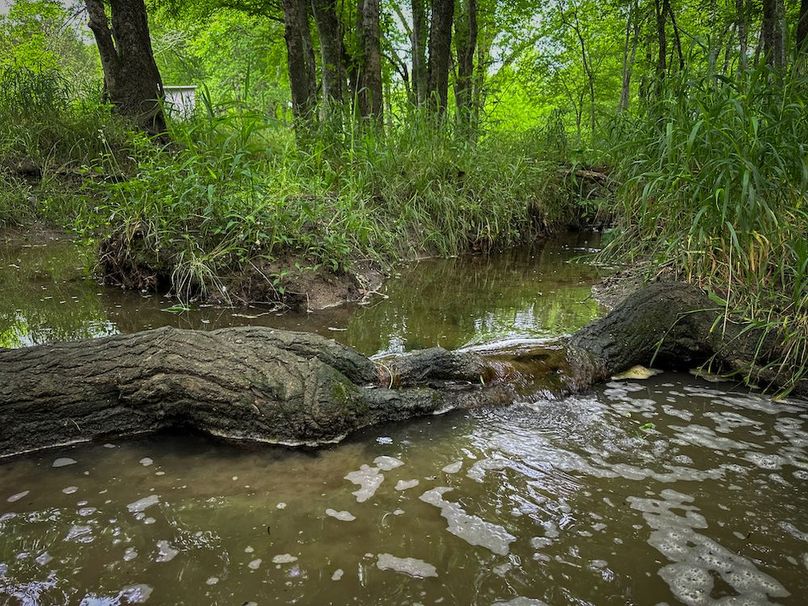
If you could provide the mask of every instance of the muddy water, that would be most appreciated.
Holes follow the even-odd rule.
[[[278,448],[240,449],[189,436],[159,435],[138,440],[52,451],[0,464],[0,604],[458,604],[805,604],[808,588],[808,411],[804,402],[779,403],[684,375],[664,374],[648,381],[616,381],[582,396],[554,401],[531,399],[507,408],[452,413],[399,425],[372,428],[339,445],[316,451],[292,451]],[[322,330],[371,352],[441,343],[450,346],[513,336],[535,336],[572,330],[598,312],[585,297],[593,269],[561,262],[587,245],[575,242],[493,259],[431,262],[387,285],[389,298],[374,307],[344,311],[325,319],[260,317]],[[21,305],[15,314],[18,343],[132,329],[113,311],[132,304],[154,319],[214,324],[213,310],[199,310],[182,320],[159,310],[159,304],[104,291],[72,306],[66,302],[87,286],[83,281],[59,281],[56,266],[37,285],[66,303]],[[77,310],[69,323],[57,323],[61,308]]]
[[[559,240],[488,257],[470,257],[445,260],[429,259],[410,265],[388,280],[379,296],[365,306],[353,305],[312,313],[279,313],[263,307],[241,308],[199,307],[178,314],[169,311],[177,302],[156,296],[135,294],[98,286],[90,276],[91,251],[63,239],[51,242],[0,241],[0,347],[15,347],[56,341],[131,332],[168,325],[202,330],[249,324],[315,332],[340,340],[367,354],[401,351],[439,345],[449,348],[506,337],[543,337],[572,331],[596,317],[599,309],[590,296],[589,286],[598,276],[596,269],[584,263],[570,261],[596,249],[598,238],[588,235],[572,235]]]

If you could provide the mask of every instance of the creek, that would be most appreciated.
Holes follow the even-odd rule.
[[[646,380],[617,380],[564,400],[533,396],[508,407],[461,411],[360,431],[338,445],[314,450],[234,447],[191,435],[159,434],[131,440],[48,451],[0,462],[0,604],[460,604],[565,605],[608,604],[803,604],[808,590],[808,403],[794,399],[776,403],[734,385],[709,383],[686,374],[665,373]],[[435,346],[455,348],[550,337],[572,332],[603,312],[589,294],[601,270],[577,258],[598,248],[598,238],[583,234],[491,256],[421,261],[400,270],[369,305],[352,305],[309,314],[279,313],[268,309],[199,307],[178,314],[170,312],[173,301],[98,286],[88,275],[88,252],[69,241],[0,243],[0,347],[15,347],[172,325],[203,330],[248,323],[318,332],[374,355]]]

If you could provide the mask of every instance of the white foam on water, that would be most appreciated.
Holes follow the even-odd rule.
[[[396,458],[388,456],[379,456],[374,459],[374,464],[381,470],[386,471],[390,471],[394,469],[404,465],[402,461]]]
[[[520,596],[506,601],[501,600],[494,602],[491,606],[548,606],[546,603],[538,599],[530,598]]]
[[[206,585],[211,586],[218,584],[219,580],[219,578],[214,576],[210,577],[206,580]]]
[[[275,564],[286,564],[294,562],[298,560],[298,558],[287,553],[277,555],[272,558],[272,562]]]
[[[332,575],[331,576],[331,580],[334,581],[340,581],[344,575],[344,571],[341,569],[336,569]]]
[[[77,460],[67,457],[56,458],[52,464],[52,468],[57,468],[72,465],[77,463]]]
[[[341,521],[353,521],[357,518],[348,511],[344,510],[340,511],[335,510],[331,508],[325,510],[326,515]]]
[[[461,460],[448,464],[442,468],[443,473],[452,474],[457,473],[461,470],[464,462]]]
[[[35,558],[36,563],[41,566],[46,566],[49,562],[53,560],[53,556],[51,556],[47,551],[40,554],[40,555]]]
[[[402,491],[410,489],[415,487],[419,485],[419,480],[414,479],[412,480],[399,480],[395,486],[395,490]]]
[[[262,559],[258,558],[253,560],[249,562],[247,566],[252,570],[258,570],[260,567],[262,563]]]
[[[31,491],[27,490],[13,495],[7,498],[7,502],[12,503],[18,501],[28,495]]]
[[[147,467],[153,465],[154,462],[152,458],[148,457],[143,457],[145,458],[140,459],[139,462],[142,466]]]
[[[422,560],[414,558],[401,558],[388,553],[379,553],[377,560],[377,567],[381,570],[389,570],[417,578],[438,577],[437,569],[432,565]]]
[[[363,464],[359,470],[350,472],[343,478],[361,487],[352,493],[358,502],[364,502],[371,498],[384,480],[383,474],[379,473],[379,468],[370,466]]]
[[[174,559],[179,554],[179,550],[175,548],[166,540],[158,540],[157,543],[158,553],[154,561],[157,562],[168,562]]]
[[[74,486],[69,486],[61,490],[65,494],[73,494],[77,492],[78,491],[78,487]]]
[[[89,543],[93,542],[95,538],[92,533],[92,527],[83,525],[72,525],[63,540],[67,542],[85,543]]]
[[[723,603],[711,597],[717,575],[738,594],[733,602],[748,604],[769,604],[769,598],[787,597],[790,593],[774,578],[761,571],[748,559],[727,549],[714,540],[697,532],[696,529],[705,529],[708,525],[706,520],[692,503],[694,498],[667,488],[660,493],[661,499],[630,497],[626,500],[633,509],[640,511],[652,530],[648,543],[673,562],[663,566],[658,573],[679,601],[690,606],[699,606]],[[674,509],[684,512],[684,516],[677,514]]]
[[[516,541],[516,537],[507,532],[503,527],[484,520],[477,516],[467,514],[460,505],[445,500],[442,496],[453,489],[449,487],[437,487],[422,494],[419,499],[441,509],[441,515],[448,521],[448,531],[471,545],[482,546],[499,555],[508,555],[510,542]]]
[[[133,560],[138,557],[138,553],[135,548],[130,546],[125,549],[123,556],[123,560],[128,562]]]
[[[140,513],[144,511],[148,508],[159,503],[159,495],[154,494],[142,498],[128,504],[127,507],[128,510],[133,513]]]

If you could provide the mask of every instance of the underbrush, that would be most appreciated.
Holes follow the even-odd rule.
[[[346,119],[334,128],[321,127],[299,146],[290,128],[236,105],[215,110],[208,105],[194,120],[172,125],[172,144],[166,148],[128,130],[102,103],[76,100],[59,78],[19,71],[5,74],[1,116],[14,126],[0,137],[0,164],[5,194],[0,195],[0,223],[22,223],[38,217],[102,239],[101,261],[104,274],[136,289],[168,285],[181,297],[251,298],[227,289],[237,274],[256,273],[282,292],[284,274],[304,267],[349,273],[358,265],[386,268],[397,261],[424,255],[449,255],[512,245],[548,232],[553,226],[580,219],[574,172],[559,170],[566,157],[556,127],[514,137],[490,134],[477,144],[416,112],[380,130]]]
[[[723,310],[721,331],[728,321],[742,323],[749,330],[760,329],[760,343],[775,332],[784,345],[778,360],[767,367],[754,369],[745,377],[750,383],[771,374],[790,377],[790,386],[808,375],[808,110],[806,106],[808,78],[796,72],[783,77],[761,68],[741,81],[716,76],[682,80],[670,87],[669,94],[652,106],[642,118],[621,120],[613,132],[612,161],[622,186],[617,196],[622,205],[621,230],[605,252],[608,257],[628,261],[651,259],[653,267],[671,269],[677,277],[704,287]]]
[[[523,242],[572,217],[573,196],[556,158],[538,157],[527,141],[492,138],[476,144],[417,122],[388,129],[383,136],[373,129],[359,129],[333,137],[320,137],[301,150],[288,132],[266,124],[260,116],[240,113],[183,124],[173,132],[179,151],[141,147],[137,175],[122,182],[97,184],[95,198],[102,201],[81,221],[84,225],[107,231],[120,241],[110,262],[128,265],[135,254],[138,268],[150,267],[165,276],[184,297],[195,294],[222,296],[227,274],[251,268],[270,271],[269,280],[279,279],[278,261],[286,270],[292,264],[349,272],[359,262],[386,268],[396,261],[426,254],[445,256]]]

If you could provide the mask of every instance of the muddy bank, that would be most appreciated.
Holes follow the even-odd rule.
[[[485,355],[434,348],[373,362],[353,349],[318,335],[249,327],[204,332],[166,328],[93,340],[0,351],[0,454],[5,455],[61,444],[175,428],[188,428],[230,440],[296,444],[316,444],[334,441],[363,426],[441,412],[453,408],[510,403],[523,390],[560,394],[582,390],[638,363],[681,370],[709,362],[724,372],[752,375],[775,388],[789,380],[766,370],[779,353],[777,339],[759,342],[754,332],[735,327],[720,335],[712,330],[718,312],[700,290],[684,284],[656,283],[636,292],[605,317],[586,326],[571,336],[527,349],[492,351]],[[793,390],[798,396],[808,393],[804,380]]]

